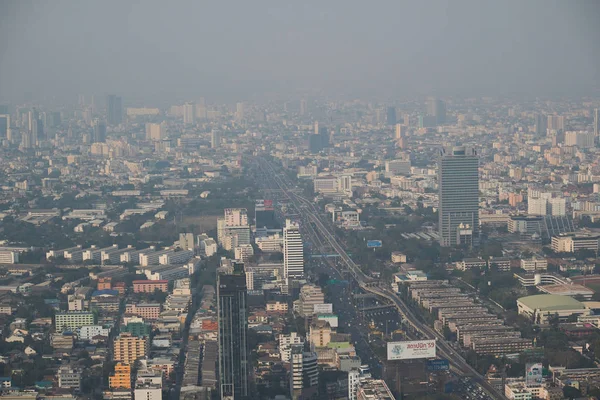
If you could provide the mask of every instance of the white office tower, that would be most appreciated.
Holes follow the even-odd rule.
[[[585,131],[569,131],[565,133],[565,137],[564,142],[566,146],[576,146],[580,148],[591,148],[595,146],[595,138],[594,133]]]
[[[193,233],[180,233],[179,236],[179,246],[181,249],[188,250],[194,250],[195,246],[195,237]]]
[[[343,175],[338,179],[339,191],[345,194],[350,195],[352,194],[352,175]]]
[[[356,400],[357,398],[357,394],[360,381],[360,375],[358,370],[357,369],[353,369],[348,372],[348,400]]]
[[[248,223],[247,209],[235,208],[237,209],[224,209],[224,218],[217,218],[217,238],[220,245],[227,250],[233,250],[238,246],[250,244],[250,227]]]
[[[566,216],[566,199],[564,198],[560,198],[556,197],[558,198],[551,198],[548,202],[547,209],[547,213],[548,215],[557,216]]]
[[[161,140],[165,137],[165,133],[163,124],[153,123],[146,123],[146,140],[156,141],[160,141]]]
[[[283,362],[290,362],[291,358],[292,350],[292,346],[297,345],[304,345],[304,337],[297,334],[297,332],[292,332],[288,334],[280,334],[278,337],[280,357]]]
[[[529,197],[528,200],[528,215],[546,215],[547,209],[548,199],[544,197]]]
[[[195,104],[193,103],[185,103],[183,107],[183,111],[184,123],[186,125],[191,125],[195,123]]]
[[[317,354],[313,352],[303,352],[303,345],[292,345],[291,356],[290,394],[292,399],[297,399],[304,398],[301,391],[316,387],[318,386],[318,363]]]
[[[556,216],[566,216],[566,199],[561,197],[552,197],[552,193],[546,192],[540,192],[536,190],[528,189],[528,215],[538,215],[543,216],[547,215]]]
[[[295,279],[300,279],[304,277],[303,241],[299,229],[299,224],[288,219],[283,230],[284,238],[284,276],[287,282],[290,278]]]

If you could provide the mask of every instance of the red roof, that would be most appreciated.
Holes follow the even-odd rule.
[[[133,284],[168,284],[168,280],[135,280],[134,279]]]

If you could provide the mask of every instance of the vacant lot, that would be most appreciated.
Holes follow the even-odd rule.
[[[204,232],[208,232],[212,230],[216,230],[217,221],[218,215],[205,215],[201,216],[183,216],[183,219],[180,225],[181,229],[189,229],[190,231],[194,230],[194,233],[199,234]]]

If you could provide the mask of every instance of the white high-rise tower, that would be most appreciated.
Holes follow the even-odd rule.
[[[303,241],[299,229],[299,224],[288,219],[283,230],[284,258],[284,274],[286,281],[291,278],[294,279],[299,279],[304,277]]]
[[[184,123],[186,125],[193,125],[195,122],[195,104],[193,103],[185,103],[183,107],[183,111]]]

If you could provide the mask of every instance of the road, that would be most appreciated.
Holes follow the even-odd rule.
[[[402,316],[424,337],[437,340],[437,355],[449,360],[453,368],[464,376],[469,376],[483,388],[493,398],[503,399],[505,397],[493,387],[450,346],[442,335],[429,326],[422,323],[403,301],[389,288],[380,286],[370,278],[366,276],[348,255],[344,248],[340,245],[332,229],[323,222],[315,206],[314,202],[301,196],[285,174],[278,173],[271,163],[262,158],[257,158],[258,163],[265,174],[271,177],[273,181],[288,198],[298,211],[302,211],[302,217],[311,221],[330,247],[338,253],[342,261],[362,289],[384,298],[393,303]]]

